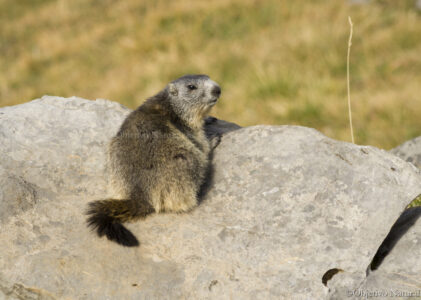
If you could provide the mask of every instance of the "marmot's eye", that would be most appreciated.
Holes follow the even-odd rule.
[[[189,90],[193,90],[197,89],[197,86],[193,85],[187,85],[187,87]]]

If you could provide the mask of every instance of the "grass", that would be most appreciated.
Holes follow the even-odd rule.
[[[374,0],[364,5],[350,5],[348,1],[278,1],[228,0],[204,1],[182,0],[135,1],[85,0],[0,0],[0,106],[23,103],[46,94],[66,97],[74,95],[90,99],[107,98],[134,108],[159,90],[170,80],[187,73],[206,73],[223,86],[223,96],[213,112],[216,116],[245,126],[257,124],[296,124],[313,127],[336,139],[350,141],[347,104],[346,71],[347,44],[349,32],[348,16],[352,17],[354,25],[350,70],[354,132],[356,143],[373,145],[388,149],[421,134],[421,17],[412,0]]]
[[[414,199],[411,202],[406,208],[408,209],[409,208],[417,207],[421,206],[421,194],[419,195]]]

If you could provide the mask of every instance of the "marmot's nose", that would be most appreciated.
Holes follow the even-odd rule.
[[[215,86],[213,87],[211,92],[213,96],[218,97],[221,95],[221,88],[219,86]]]

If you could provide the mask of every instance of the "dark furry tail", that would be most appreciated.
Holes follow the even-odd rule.
[[[108,239],[121,245],[131,247],[139,245],[139,242],[133,234],[120,223],[125,222],[132,221],[146,216],[154,211],[153,207],[148,203],[144,202],[139,202],[132,200],[121,200],[110,199],[106,200],[100,200],[89,203],[89,207],[86,214],[89,216],[87,220],[88,226],[95,230],[100,237],[106,235]]]

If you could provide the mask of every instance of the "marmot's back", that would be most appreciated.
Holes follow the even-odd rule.
[[[108,238],[126,246],[137,245],[137,239],[119,223],[137,219],[146,215],[153,211],[159,212],[164,211],[181,212],[190,210],[197,205],[197,197],[206,175],[209,167],[210,143],[205,136],[203,128],[203,120],[220,95],[220,87],[205,75],[188,75],[171,82],[167,87],[155,96],[149,99],[141,106],[130,114],[123,123],[118,133],[112,140],[109,147],[109,165],[112,176],[111,184],[119,195],[120,200],[112,199],[93,202],[90,206],[88,223],[97,230],[99,235],[107,235]],[[128,239],[128,242],[121,239]]]

